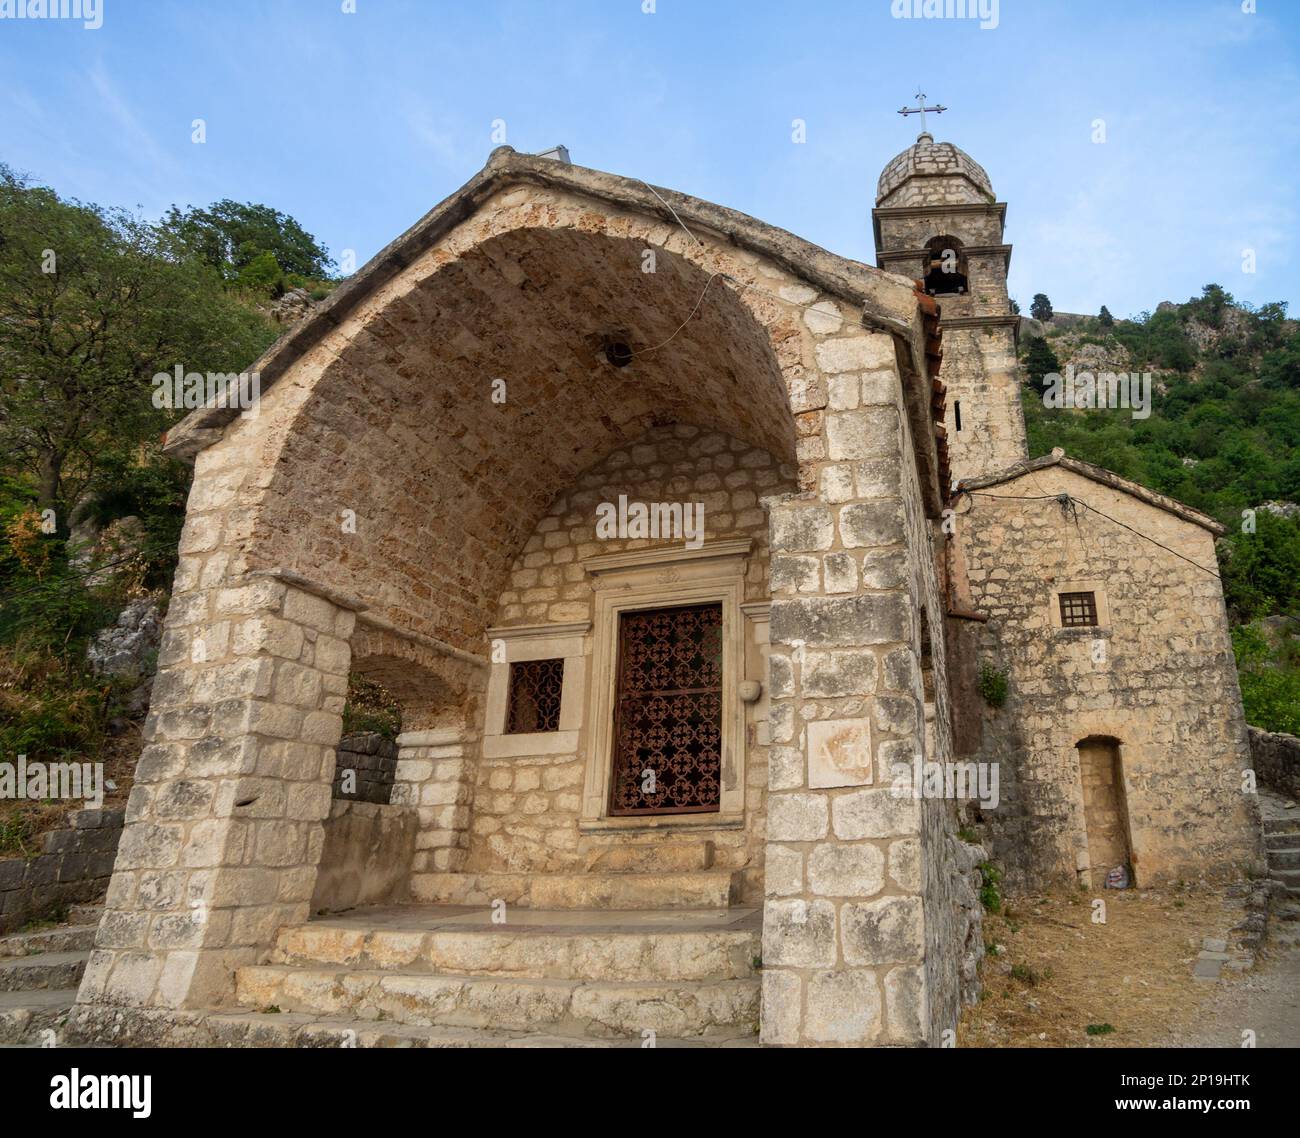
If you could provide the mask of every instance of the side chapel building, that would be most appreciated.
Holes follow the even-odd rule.
[[[1063,454],[1027,456],[1000,202],[981,166],[926,132],[883,170],[873,215],[879,267],[849,261],[737,212],[637,181],[499,148],[482,171],[378,255],[266,352],[256,415],[208,406],[170,431],[166,448],[196,467],[149,721],[107,906],[73,1020],[84,1039],[131,1042],[418,1044],[684,1040],[799,1046],[938,1045],[975,992],[981,948],[978,863],[991,855],[1015,880],[1100,886],[1107,870],[1125,865],[1138,887],[1250,863],[1258,841],[1239,781],[1250,760],[1208,516]],[[403,726],[389,803],[331,801],[348,674],[377,678],[402,702]],[[918,763],[997,763],[998,805],[895,793],[895,772]],[[637,504],[665,525],[694,503],[703,505],[702,540],[638,536]],[[1007,675],[1007,702],[992,708],[978,693],[979,668]],[[596,529],[602,506],[619,503],[626,537]],[[961,840],[974,825],[990,849]]]

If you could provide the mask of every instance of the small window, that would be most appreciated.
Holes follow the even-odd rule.
[[[924,700],[927,705],[935,702],[935,691],[933,661],[933,649],[930,628],[926,608],[922,607],[920,611],[920,627],[921,631],[920,648],[920,662],[923,684]]]
[[[961,404],[959,400],[954,400],[954,406],[955,428],[957,432],[962,432],[962,425]]]
[[[527,734],[559,731],[559,725],[564,666],[564,659],[559,658],[517,662],[510,664],[508,708],[506,734]]]
[[[1064,592],[1059,595],[1059,602],[1062,627],[1092,627],[1098,625],[1097,607],[1095,593],[1090,592]]]

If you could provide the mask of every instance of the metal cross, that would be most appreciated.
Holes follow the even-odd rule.
[[[921,131],[925,133],[925,116],[926,112],[941,113],[949,109],[941,105],[925,106],[926,95],[919,90],[915,96],[918,104],[916,108],[908,107],[901,108],[898,113],[906,117],[912,114],[921,114]]]

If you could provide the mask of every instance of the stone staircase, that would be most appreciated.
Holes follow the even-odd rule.
[[[1284,811],[1272,811],[1273,816],[1263,818],[1264,842],[1270,876],[1283,884],[1290,898],[1294,900],[1300,899],[1300,808]]]
[[[592,909],[596,910],[723,909],[739,900],[743,874],[713,867],[714,845],[708,841],[626,840],[616,833],[601,838],[588,838],[581,852],[585,869],[580,872],[520,873],[436,873],[415,875],[411,889],[414,901],[437,905],[490,905],[500,900],[510,906],[551,910]]]
[[[542,890],[534,877],[526,896],[569,901],[549,908],[506,907],[504,923],[494,923],[491,906],[412,905],[352,912],[281,929],[269,964],[241,968],[237,974],[238,1011],[209,1014],[206,1026],[215,1044],[227,1046],[567,1047],[620,1046],[755,1046],[758,1025],[760,925],[758,910],[728,907],[631,909],[627,907],[580,908],[579,902],[596,896],[627,902],[649,894],[611,890],[607,878],[627,879],[622,874],[588,874],[581,889],[563,876]],[[728,873],[693,897],[726,897]],[[502,896],[481,879],[505,875],[457,875],[471,878],[490,900]],[[643,883],[657,899],[671,889]]]
[[[78,905],[72,907],[67,924],[0,937],[0,1046],[40,1046],[48,1037],[43,1032],[53,1030],[55,1040],[75,1001],[77,992],[93,942],[101,910],[100,906]]]

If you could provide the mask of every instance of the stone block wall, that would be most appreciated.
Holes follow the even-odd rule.
[[[925,249],[931,239],[941,235],[954,237],[965,246],[993,246],[1001,244],[1003,236],[1001,210],[989,204],[986,208],[972,209],[968,206],[960,211],[948,211],[939,206],[918,214],[911,210],[893,214],[888,207],[879,211],[882,251]]]
[[[944,330],[944,380],[949,390],[945,420],[953,478],[957,481],[1003,471],[1026,458],[1028,453],[1012,328],[1008,327],[981,328],[967,327]],[[956,422],[960,404],[961,428]]]
[[[794,471],[762,450],[725,435],[685,423],[654,429],[630,447],[615,451],[581,477],[555,501],[514,562],[508,589],[501,595],[497,627],[592,620],[596,583],[581,565],[584,558],[650,547],[682,546],[681,540],[597,537],[597,506],[627,497],[628,502],[702,504],[704,539],[710,542],[741,537],[753,540],[744,587],[747,603],[768,600],[767,514],[761,500],[794,490]],[[506,872],[574,871],[584,868],[590,852],[579,829],[586,758],[591,745],[581,727],[568,751],[478,759],[467,870]],[[713,867],[749,871],[747,889],[754,900],[760,897],[767,750],[753,731],[747,749],[747,787],[744,829],[693,830],[697,839],[714,842]],[[584,688],[584,677],[566,676]]]
[[[418,817],[413,809],[363,801],[341,801],[336,799],[324,824],[324,840],[311,908],[313,913],[335,912],[360,906],[394,904],[407,900],[411,864],[414,856]]]
[[[231,978],[236,967],[257,961],[281,925],[305,920],[315,887],[345,697],[354,612],[296,586],[263,575],[209,588],[195,587],[194,558],[216,558],[222,532],[202,510],[190,509],[181,541],[181,565],[167,618],[142,752],[126,811],[126,828],[78,1000],[106,1008],[215,1006],[232,997]],[[223,447],[203,453],[191,498],[203,498],[213,467],[233,460]]]
[[[46,832],[41,839],[41,853],[29,858],[14,858],[0,861],[0,935],[11,933],[30,921],[50,919],[59,915],[68,905],[101,901],[108,887],[122,830],[124,814],[123,809],[83,809],[70,812],[62,827]]]
[[[337,801],[359,801],[380,804],[389,804],[397,767],[398,747],[394,741],[378,733],[369,732],[347,736],[342,739],[336,753],[332,797]],[[348,772],[352,772],[355,787],[350,793],[344,789],[344,780]]]
[[[471,803],[473,799],[477,751],[477,735],[459,726],[405,732],[397,738],[398,760],[391,804],[415,809],[419,823],[411,869],[413,889],[417,889],[421,875],[464,870],[470,843]]]
[[[900,381],[887,337],[865,336],[819,354],[827,378],[825,399],[819,409],[818,497],[793,496],[772,508],[771,729],[764,922],[762,1039],[768,1044],[809,1046],[937,1043],[934,1023],[950,1026],[956,988],[957,954],[945,951],[957,934],[939,920],[950,888],[950,854],[936,836],[944,834],[949,804],[933,805],[891,792],[894,763],[909,764],[924,744],[919,605],[938,606],[934,568],[902,412]]]
[[[1250,755],[1259,783],[1281,794],[1293,799],[1300,799],[1300,738],[1288,734],[1267,732],[1253,726],[1248,728]]]
[[[1093,737],[1118,740],[1137,885],[1212,874],[1232,874],[1253,860],[1258,837],[1241,773],[1251,765],[1235,669],[1211,532],[1130,495],[1059,466],[1049,466],[966,497],[959,508],[958,538],[963,544],[975,608],[990,616],[980,633],[980,658],[1008,671],[1010,692],[1004,708],[984,707],[982,759],[1000,764],[1000,805],[983,819],[991,825],[995,854],[1012,886],[1056,880],[1074,883],[1089,866],[1078,743]],[[1061,628],[1056,592],[1093,590],[1100,606],[1098,627]],[[1094,509],[1063,507],[1056,496],[1065,493]]]

